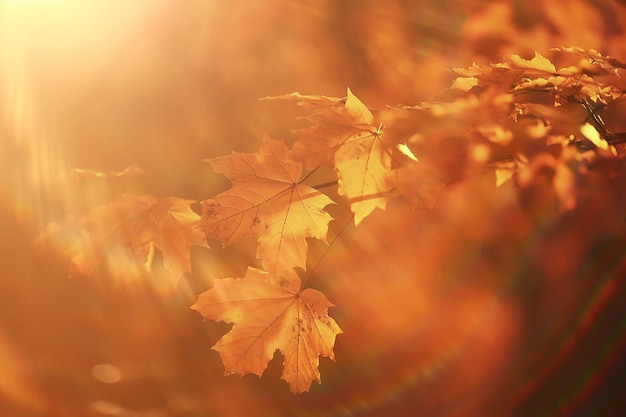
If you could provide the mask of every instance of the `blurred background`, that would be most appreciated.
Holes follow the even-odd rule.
[[[47,223],[82,213],[124,191],[205,200],[229,186],[201,159],[256,150],[264,134],[293,141],[291,130],[303,126],[295,109],[259,98],[293,92],[344,97],[347,86],[368,106],[415,104],[440,92],[451,83],[450,68],[493,62],[513,52],[529,59],[535,50],[549,57],[551,47],[574,45],[626,60],[626,2],[618,0],[399,0],[379,1],[357,0],[185,0],[0,0],[0,252],[4,264],[0,278],[0,411],[3,416],[366,416],[390,415],[467,416],[626,416],[622,388],[625,384],[626,313],[620,304],[626,294],[624,216],[605,189],[588,196],[577,211],[557,221],[529,215],[517,205],[512,189],[498,192],[481,181],[460,186],[439,203],[429,223],[394,206],[387,215],[369,217],[358,231],[349,228],[319,265],[317,285],[337,306],[331,312],[345,332],[336,340],[336,363],[321,359],[322,383],[296,399],[280,377],[280,360],[273,361],[263,377],[224,377],[219,355],[210,348],[229,327],[205,321],[189,307],[213,279],[242,273],[255,252],[244,241],[238,249],[193,249],[193,274],[175,289],[150,280],[119,286],[100,275],[67,281],[67,261],[49,248],[32,245]],[[66,175],[76,168],[115,172],[136,163],[146,172],[142,176],[114,179],[78,178]]]

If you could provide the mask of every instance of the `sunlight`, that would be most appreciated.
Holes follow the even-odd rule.
[[[160,3],[145,1],[125,3],[123,11],[107,2],[85,2],[74,0],[5,0],[0,3],[0,88],[4,93],[0,102],[0,115],[4,145],[2,174],[7,180],[0,187],[0,204],[10,208],[19,223],[40,227],[62,213],[74,210],[84,205],[86,196],[94,201],[93,191],[77,193],[62,175],[74,168],[79,157],[68,143],[69,138],[64,136],[64,127],[68,122],[65,112],[70,111],[68,99],[71,95],[71,91],[102,76],[115,58],[120,46],[129,41],[136,41],[134,32],[139,26],[150,25],[154,15],[161,10]],[[73,114],[71,120],[79,119],[81,114]]]
[[[77,168],[110,170],[124,167],[111,165],[106,156],[91,145],[95,134],[102,136],[112,157],[120,155],[115,144],[123,141],[116,129],[116,124],[130,130],[137,121],[127,122],[131,118],[125,105],[133,111],[141,106],[131,102],[140,94],[155,94],[151,89],[163,88],[157,78],[164,70],[150,62],[160,55],[160,45],[154,38],[170,5],[163,1],[142,0],[130,2],[63,0],[0,0],[0,92],[0,133],[2,137],[0,159],[0,173],[4,179],[0,184],[0,206],[13,216],[14,221],[34,236],[52,221],[59,221],[69,214],[78,216],[93,207],[107,202],[121,192],[131,192],[134,179],[94,179],[74,174]],[[157,271],[151,285],[162,293],[172,293],[176,288]],[[97,95],[112,90],[120,94],[107,100]],[[130,282],[115,281],[117,287],[126,287]],[[66,233],[62,240],[67,241],[73,233]],[[116,257],[112,252],[108,260]]]
[[[626,340],[626,316],[616,310],[626,291],[624,257],[626,193],[623,151],[610,153],[625,142],[623,124],[626,5],[574,0],[563,11],[557,2],[394,0],[384,2],[147,0],[0,0],[0,226],[5,264],[0,284],[0,394],[0,415],[92,416],[239,415],[278,416],[434,415],[463,417],[481,415],[550,415],[594,408],[610,412],[617,394],[603,388],[619,379]]]
[[[29,409],[39,411],[43,406],[43,402],[31,379],[30,370],[27,366],[28,361],[19,354],[17,349],[10,342],[7,336],[0,332],[0,369],[2,369],[0,376],[0,398],[4,398],[14,403],[23,405]]]
[[[9,8],[18,9],[30,8],[46,6],[67,6],[74,1],[76,4],[76,0],[8,0],[4,0],[4,4]]]

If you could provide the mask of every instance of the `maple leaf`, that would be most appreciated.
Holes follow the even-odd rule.
[[[456,89],[460,90],[464,92],[469,92],[473,88],[479,85],[479,80],[475,77],[457,77],[453,82],[450,88],[452,89]]]
[[[480,87],[489,86],[507,90],[516,85],[523,79],[531,79],[539,76],[543,77],[547,75],[555,76],[558,75],[555,67],[552,62],[537,52],[531,60],[524,59],[517,55],[511,55],[507,58],[506,62],[502,62],[488,65],[478,65],[474,63],[470,68],[454,68],[451,70],[460,76],[454,80],[450,88],[462,91],[468,93],[473,87]]]
[[[555,105],[562,104],[569,101],[574,101],[581,102],[585,98],[594,103],[602,103],[607,104],[624,94],[622,90],[613,86],[605,86],[595,80],[586,74],[577,74],[576,76],[572,75],[530,79],[519,82],[514,88],[514,90],[537,91],[544,91],[554,95]]]
[[[334,201],[315,189],[300,183],[302,175],[302,163],[292,160],[291,153],[283,141],[273,140],[265,137],[259,151],[253,154],[234,153],[230,156],[208,160],[214,171],[225,175],[232,183],[232,188],[211,199],[202,202],[202,227],[206,234],[217,239],[224,245],[228,245],[243,237],[258,236],[257,255],[266,271],[274,275],[291,272],[294,267],[305,267],[307,247],[306,238],[312,237],[326,242],[328,224],[333,218],[323,209]]]
[[[474,62],[471,67],[465,68],[453,68],[452,71],[459,75],[453,82],[450,88],[459,90],[467,93],[474,87],[494,86],[496,85],[507,90],[515,81],[520,74],[512,75],[510,67],[508,63],[504,63],[485,65],[478,65]]]
[[[111,203],[95,207],[80,220],[70,215],[64,221],[50,224],[38,238],[39,242],[49,238],[54,244],[65,249],[64,255],[70,259],[69,277],[91,274],[95,265],[104,262],[113,276],[125,279],[135,278],[151,271],[154,250],[159,250],[162,255],[164,268],[169,274],[173,281],[178,280],[183,273],[191,271],[189,247],[193,245],[207,246],[205,239],[198,227],[200,217],[189,208],[194,201],[173,197],[159,198],[149,195],[120,195]]]
[[[593,49],[586,50],[581,47],[565,47],[553,48],[550,50],[563,52],[586,57],[592,63],[598,65],[605,70],[613,72],[616,76],[620,76],[618,69],[626,69],[626,64],[616,59],[609,56],[605,56]]]
[[[539,53],[535,51],[534,56],[530,61],[522,58],[518,55],[509,55],[510,66],[516,68],[522,69],[526,71],[525,75],[534,74],[538,74],[543,75],[547,74],[556,75],[556,69],[553,63]]]
[[[334,162],[338,177],[338,193],[348,198],[357,225],[376,208],[385,209],[388,193],[394,182],[394,174],[391,170],[391,154],[382,141],[380,128],[373,128],[373,115],[365,105],[348,90],[348,98],[345,106],[356,125],[369,125],[368,134],[358,135],[342,142],[335,153]]]
[[[605,139],[601,137],[599,132],[593,125],[589,123],[585,123],[580,129],[581,133],[591,142],[597,147],[603,150],[609,150],[609,144]]]
[[[293,272],[277,278],[259,269],[249,267],[244,278],[228,278],[215,280],[212,288],[201,294],[192,308],[208,319],[234,324],[232,329],[212,347],[220,354],[225,367],[225,375],[253,373],[259,376],[263,373],[276,350],[281,351],[284,361],[282,379],[288,383],[292,392],[298,394],[308,391],[312,381],[321,382],[318,368],[320,355],[334,359],[333,348],[336,336],[342,332],[338,325],[326,312],[332,305],[322,293],[311,288],[302,290],[300,280]]]
[[[381,127],[373,124],[374,118],[370,110],[348,89],[344,106],[330,106],[307,117],[312,126],[294,131],[298,138],[293,148],[294,159],[303,161],[307,169],[313,169],[324,164],[334,166],[338,176],[338,193],[348,199],[357,225],[376,208],[385,209],[388,194],[394,183],[395,175],[391,168],[391,152],[383,142]],[[302,96],[294,96],[294,100],[298,101],[302,100]],[[314,103],[321,99],[316,98],[310,99]],[[322,102],[326,103],[326,97]]]

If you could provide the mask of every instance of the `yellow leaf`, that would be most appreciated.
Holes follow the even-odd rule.
[[[332,218],[324,209],[328,204],[334,204],[332,200],[318,190],[299,183],[302,175],[302,163],[291,160],[291,153],[282,141],[272,140],[265,137],[258,153],[250,154],[234,153],[230,156],[216,158],[209,161],[214,171],[223,174],[232,181],[232,188],[211,199],[202,202],[202,227],[207,235],[216,238],[224,245],[230,244],[243,237],[258,236],[257,255],[266,270],[273,275],[292,272],[293,267],[305,267],[306,255],[308,245],[306,239],[311,237],[326,241],[327,227]]]
[[[497,169],[495,170],[496,180],[496,186],[499,187],[511,179],[514,173],[513,169]]]
[[[292,392],[298,394],[308,391],[312,381],[321,382],[318,366],[320,355],[334,359],[333,348],[336,336],[342,332],[338,325],[327,313],[328,307],[333,306],[322,293],[313,289],[301,289],[301,283],[295,273],[278,278],[256,268],[249,268],[244,278],[228,278],[215,280],[213,288],[201,294],[192,308],[208,319],[232,323],[234,327],[214,345],[213,349],[220,353],[227,374],[241,374],[252,373],[260,376],[266,369],[276,350],[281,352],[284,360],[282,377],[289,385]]]
[[[590,141],[597,147],[603,150],[609,150],[609,145],[607,141],[601,137],[599,133],[595,127],[589,123],[585,123],[580,129],[581,133]]]
[[[198,228],[200,217],[189,208],[194,201],[172,197],[166,198],[158,198],[148,195],[120,195],[111,203],[96,207],[79,220],[70,216],[61,223],[53,223],[38,237],[39,241],[49,239],[55,245],[65,249],[65,254],[70,260],[70,277],[90,274],[96,264],[103,263],[114,277],[124,280],[135,278],[150,272],[155,248],[161,252],[164,266],[174,283],[186,272],[191,272],[189,249],[191,245],[206,246],[205,236]]]
[[[370,110],[348,89],[345,107],[331,107],[308,116],[311,126],[294,131],[298,139],[293,148],[294,159],[303,161],[306,169],[312,169],[325,164],[334,166],[338,176],[338,193],[349,200],[350,207],[355,216],[355,223],[358,224],[376,208],[385,209],[388,195],[395,181],[395,174],[391,168],[391,155],[384,143],[381,127],[374,125],[374,118]]]
[[[397,145],[397,149],[404,155],[408,157],[410,159],[416,162],[419,162],[418,158],[417,158],[408,146],[404,143]]]
[[[567,47],[553,48],[552,50],[564,52],[586,57],[587,57],[591,63],[597,64],[602,68],[613,73],[614,74],[619,77],[620,75],[618,69],[626,69],[626,64],[616,59],[609,56],[605,56],[593,49],[586,50],[581,47]]]
[[[471,89],[479,84],[479,80],[475,77],[460,77],[456,78],[450,88],[460,90],[468,93]]]
[[[556,74],[556,69],[552,62],[537,52],[535,51],[534,57],[530,60],[526,60],[522,58],[517,55],[511,55],[509,58],[512,64],[522,69],[535,70],[539,72],[552,74]]]

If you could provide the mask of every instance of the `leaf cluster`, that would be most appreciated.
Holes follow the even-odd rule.
[[[281,352],[284,362],[283,377],[295,395],[308,391],[312,381],[320,382],[319,356],[334,358],[333,347],[341,329],[327,311],[332,305],[323,293],[307,286],[312,270],[307,271],[308,246],[312,238],[328,246],[328,228],[333,219],[328,208],[337,204],[350,210],[356,227],[375,212],[384,213],[389,204],[403,204],[426,218],[441,196],[456,183],[480,176],[490,176],[497,187],[512,186],[518,190],[521,203],[528,190],[540,188],[551,196],[557,214],[574,209],[578,194],[594,178],[609,182],[626,174],[625,153],[626,132],[618,132],[605,118],[626,93],[620,72],[626,64],[592,50],[564,46],[551,51],[572,62],[559,69],[547,58],[537,52],[531,60],[513,55],[496,64],[452,69],[457,78],[443,95],[421,103],[376,109],[369,108],[348,89],[346,97],[292,94],[265,98],[301,107],[307,126],[293,132],[297,139],[291,149],[282,141],[265,137],[256,153],[236,153],[207,160],[214,172],[222,174],[233,184],[226,191],[201,202],[201,216],[190,209],[191,201],[174,197],[162,198],[146,195],[121,195],[109,204],[96,207],[81,218],[68,217],[65,221],[50,225],[40,239],[50,239],[70,259],[70,276],[90,274],[96,264],[104,264],[112,275],[131,277],[149,274],[155,256],[159,256],[172,282],[191,272],[189,249],[191,245],[208,246],[206,238],[215,239],[226,247],[244,238],[254,238],[261,268],[249,267],[244,277],[219,277],[211,288],[201,294],[192,308],[208,319],[233,324],[232,328],[213,348],[220,353],[227,374],[263,373],[276,350]],[[335,176],[326,184],[310,184],[311,174],[326,166]],[[106,178],[123,176],[128,173],[95,173],[84,170],[80,173]]]

